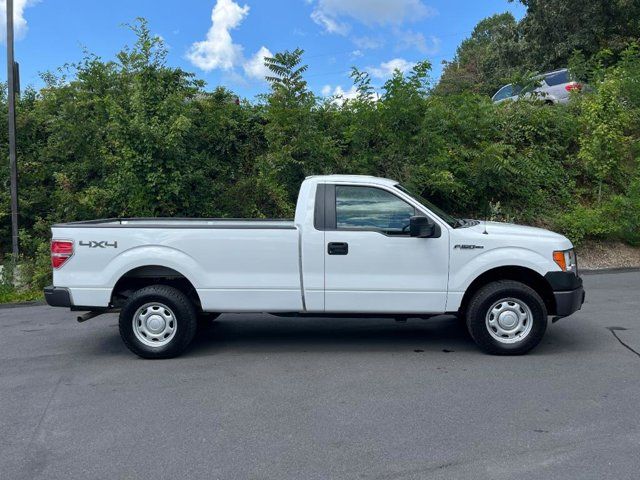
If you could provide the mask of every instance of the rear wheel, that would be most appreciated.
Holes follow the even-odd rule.
[[[133,293],[127,300],[121,311],[119,319],[119,327],[121,336],[126,346],[134,353],[144,358],[170,358],[181,354],[191,342],[195,334],[197,326],[197,317],[196,310],[193,304],[185,294],[176,288],[164,285],[153,285],[141,289]]]
[[[547,312],[544,302],[538,293],[528,286],[519,282],[506,280],[491,283],[480,289],[473,297],[469,303],[466,313],[467,328],[473,339],[482,350],[490,354],[505,355],[517,355],[526,353],[537,345],[541,340],[546,330],[547,322]]]

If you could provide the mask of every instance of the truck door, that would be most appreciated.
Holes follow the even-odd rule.
[[[441,313],[445,311],[448,276],[448,229],[441,225],[439,238],[418,238],[409,236],[409,220],[412,215],[427,215],[395,193],[394,187],[338,184],[332,185],[327,184],[325,188],[324,222],[325,238],[325,312],[407,313]],[[439,219],[431,218],[438,223],[442,223]]]

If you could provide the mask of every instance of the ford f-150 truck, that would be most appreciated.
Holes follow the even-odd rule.
[[[125,345],[134,353],[145,358],[168,358],[182,353],[193,340],[200,314],[231,312],[265,312],[279,315],[308,316],[429,317],[450,312],[464,320],[472,338],[482,350],[494,354],[523,354],[541,342],[550,316],[555,320],[581,309],[584,293],[572,244],[566,237],[540,228],[454,218],[392,180],[366,176],[331,175],[310,177],[301,184],[294,220],[261,220],[166,218],[123,218],[64,223],[52,226],[51,255],[54,285],[44,289],[48,304],[88,312],[77,319],[81,321],[105,312],[119,311],[119,330]]]

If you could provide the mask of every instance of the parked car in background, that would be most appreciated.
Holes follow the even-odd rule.
[[[550,104],[565,104],[569,101],[571,92],[583,91],[584,85],[572,79],[568,69],[561,69],[532,77],[532,85],[529,87],[523,87],[518,85],[510,84],[504,86],[496,92],[492,98],[493,103],[499,103],[509,100],[515,101],[523,98],[529,100],[534,99],[538,99]]]

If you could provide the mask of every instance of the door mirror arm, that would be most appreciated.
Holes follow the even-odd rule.
[[[411,237],[424,238],[436,238],[440,237],[441,233],[440,227],[434,222],[426,216],[411,216],[409,230]]]

